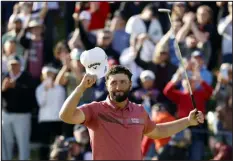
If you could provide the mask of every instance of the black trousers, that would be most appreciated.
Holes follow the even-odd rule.
[[[58,122],[43,122],[39,124],[40,142],[43,145],[40,148],[39,156],[40,160],[49,160],[50,147],[51,145],[55,140],[56,136],[61,135],[62,133],[62,126],[63,124],[64,123],[56,121]]]

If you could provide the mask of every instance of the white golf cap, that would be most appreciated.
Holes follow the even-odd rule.
[[[91,13],[87,11],[82,11],[79,16],[79,19],[82,20],[89,20],[90,22],[91,18]]]
[[[153,72],[149,70],[144,70],[140,75],[140,80],[143,82],[147,80],[155,80],[156,77],[155,76]]]
[[[86,73],[93,74],[91,75],[96,75],[98,79],[104,77],[107,72],[108,68],[108,59],[106,54],[104,50],[98,47],[95,47],[95,48],[88,50],[84,51],[81,55],[80,60],[81,64],[85,67]]]

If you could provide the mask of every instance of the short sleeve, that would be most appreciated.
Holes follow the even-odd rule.
[[[149,115],[145,112],[146,113],[145,116],[145,121],[144,130],[144,134],[147,134],[153,131],[156,126],[156,123],[150,119]]]
[[[83,124],[88,127],[89,127],[93,124],[96,123],[96,115],[99,105],[99,103],[97,102],[93,102],[89,104],[85,104],[79,107],[78,108],[83,112],[85,116],[85,121],[81,124]]]

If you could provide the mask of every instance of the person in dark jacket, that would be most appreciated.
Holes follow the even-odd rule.
[[[8,63],[9,73],[3,76],[2,87],[2,97],[4,102],[2,114],[2,150],[3,148],[2,154],[3,160],[9,160],[13,159],[14,136],[16,138],[16,142],[19,150],[19,160],[28,160],[30,156],[30,144],[31,122],[31,113],[33,106],[34,95],[33,90],[32,80],[31,76],[27,73],[23,71],[21,71],[21,67],[20,60],[18,56],[14,56],[9,59]]]
[[[76,19],[77,21],[78,27],[80,31],[80,38],[86,50],[92,49],[93,48],[97,46],[101,47],[106,53],[108,57],[111,57],[118,61],[119,61],[119,56],[120,54],[112,48],[112,36],[113,36],[111,31],[107,29],[104,29],[98,32],[96,36],[96,43],[92,43],[88,38],[87,32],[85,31],[81,22]]]

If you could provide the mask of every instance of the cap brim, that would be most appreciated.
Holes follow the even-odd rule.
[[[9,63],[7,64],[11,64],[9,65],[14,64],[19,64],[19,61],[15,60],[11,60],[7,62]]]

